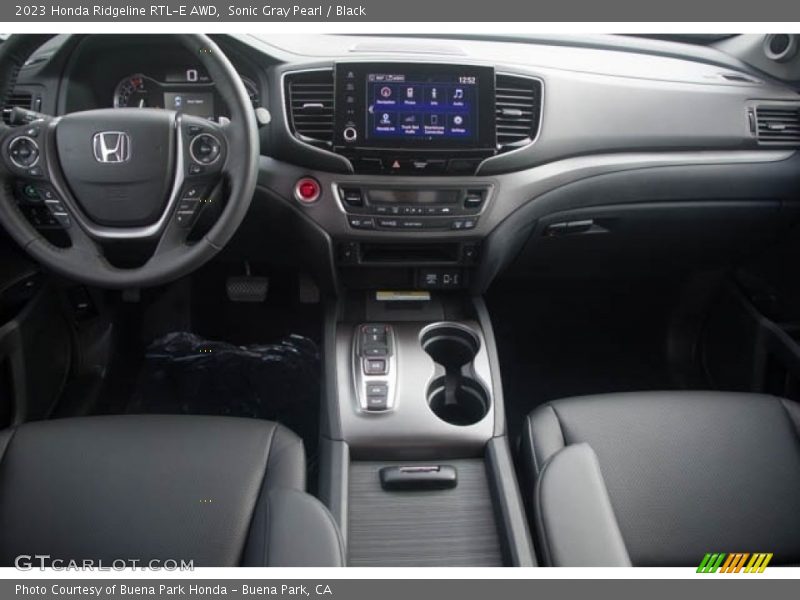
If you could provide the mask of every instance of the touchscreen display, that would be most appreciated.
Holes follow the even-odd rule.
[[[390,63],[337,63],[335,75],[334,147],[356,153],[368,150],[388,153],[397,151],[416,152],[477,151],[490,153],[496,150],[495,121],[495,71],[488,66],[429,63]]]
[[[477,76],[464,74],[445,75],[441,74],[389,73],[368,73],[366,82],[367,138],[375,140],[405,138],[428,140],[473,141],[477,139],[478,106],[477,92],[479,83]]]
[[[210,92],[204,92],[200,93],[196,92],[164,92],[164,104],[165,108],[208,119],[214,119],[214,107],[213,94]]]

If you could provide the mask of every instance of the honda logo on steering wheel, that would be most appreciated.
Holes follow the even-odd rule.
[[[112,131],[96,133],[93,139],[93,149],[95,158],[98,162],[105,163],[120,163],[129,160],[130,156],[130,139],[128,134],[124,132]]]

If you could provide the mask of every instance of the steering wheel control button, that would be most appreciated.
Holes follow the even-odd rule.
[[[37,229],[51,229],[60,227],[59,222],[46,207],[33,205],[21,205],[20,209],[28,221]]]
[[[46,205],[50,210],[51,212],[55,213],[59,212],[66,213],[66,209],[64,205],[60,199],[53,199],[44,201]]]
[[[9,158],[14,165],[21,169],[30,169],[39,162],[39,148],[37,142],[29,136],[19,136],[11,140],[8,147]]]
[[[202,173],[204,172],[204,168],[200,165],[192,164],[189,168],[189,173],[193,175],[197,175]]]
[[[30,223],[38,229],[65,229],[71,227],[71,219],[68,211],[62,199],[49,187],[36,185],[29,183],[20,183],[16,186],[18,206]]]
[[[39,192],[37,188],[31,184],[28,184],[23,187],[22,192],[26,199],[32,201],[36,202],[41,200]]]
[[[195,213],[194,209],[187,211],[178,211],[176,217],[176,221],[179,226],[186,228],[190,227],[194,219]]]
[[[193,213],[197,210],[200,200],[198,199],[190,199],[184,198],[180,200],[178,207],[178,213],[189,212]]]
[[[38,188],[40,196],[46,201],[51,200],[58,199],[58,196],[49,188],[43,187]]]
[[[304,177],[297,181],[294,188],[294,196],[300,203],[309,204],[316,202],[321,196],[321,187],[319,183],[316,179],[309,177]]]
[[[208,133],[201,133],[193,138],[190,145],[190,152],[191,156],[194,161],[203,165],[210,165],[217,161],[221,154],[221,143],[216,137]]]
[[[192,185],[184,188],[179,201],[176,213],[176,223],[181,227],[188,228],[193,224],[201,206],[201,200],[203,189],[201,186],[196,186]]]
[[[64,211],[60,211],[56,212],[52,207],[49,207],[51,215],[57,222],[61,227],[65,228],[69,228],[71,225],[71,221],[69,215]]]

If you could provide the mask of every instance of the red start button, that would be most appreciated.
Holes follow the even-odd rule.
[[[312,203],[319,199],[321,192],[321,187],[318,181],[310,177],[306,177],[297,181],[294,192],[297,200],[304,203]]]

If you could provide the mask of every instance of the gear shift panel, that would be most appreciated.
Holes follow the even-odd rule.
[[[353,371],[360,409],[365,412],[385,412],[393,409],[396,384],[396,353],[394,332],[390,325],[381,323],[368,323],[360,325],[357,329],[353,345]]]

